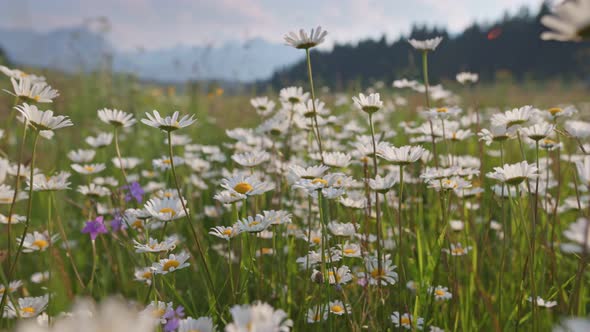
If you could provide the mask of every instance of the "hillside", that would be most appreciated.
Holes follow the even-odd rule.
[[[355,45],[351,44],[336,45],[331,51],[314,51],[312,57],[314,77],[320,84],[336,87],[364,84],[379,80],[387,82],[404,77],[411,78],[419,78],[421,62],[419,53],[413,50],[407,41],[408,38],[424,39],[436,36],[444,36],[444,40],[437,50],[430,56],[430,75],[433,83],[444,79],[452,79],[459,71],[471,71],[479,73],[482,80],[493,80],[500,73],[509,72],[515,79],[534,78],[539,79],[560,77],[565,78],[582,78],[588,76],[590,63],[590,45],[586,43],[564,43],[543,41],[538,37],[544,29],[539,22],[540,17],[549,11],[544,4],[536,15],[524,10],[514,16],[506,16],[497,22],[490,24],[474,24],[457,35],[451,35],[445,30],[414,26],[409,36],[402,37],[392,43],[388,43],[384,37],[379,40],[364,40]],[[307,77],[305,62],[302,61],[293,66],[275,73],[270,81],[275,87],[305,81]]]

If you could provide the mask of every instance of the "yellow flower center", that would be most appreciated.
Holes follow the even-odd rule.
[[[456,247],[452,249],[452,253],[456,255],[461,255],[465,253],[465,250],[461,247]]]
[[[347,248],[348,249],[344,249],[343,252],[345,254],[352,254],[356,253],[356,250],[355,249]]]
[[[37,239],[39,240],[35,240],[32,244],[33,246],[37,246],[39,249],[43,249],[47,247],[48,245],[48,241],[41,239]]]
[[[371,271],[371,276],[375,279],[377,279],[385,276],[385,271],[382,269],[376,268]]]
[[[341,306],[337,304],[332,306],[331,307],[331,311],[335,313],[339,313],[344,311],[344,308]]]
[[[170,192],[166,192],[162,195],[167,198],[170,198],[174,195]]]
[[[546,138],[547,139],[543,139],[543,144],[547,145],[551,145],[556,143],[556,141]]]
[[[410,325],[411,322],[409,318],[405,316],[403,316],[400,321],[402,325]]]
[[[177,268],[180,264],[180,262],[172,259],[173,260],[169,260],[164,264],[163,269],[165,271],[170,271],[171,268]]]
[[[563,111],[562,109],[558,107],[553,107],[555,108],[551,108],[547,111],[551,112],[549,113],[554,116],[562,112]]]
[[[31,98],[38,102],[40,100],[40,96],[38,95],[36,95]]]
[[[143,228],[143,225],[141,220],[138,219],[133,222],[132,227],[137,228]]]
[[[252,227],[257,225],[261,223],[257,221],[253,221],[249,223],[248,226]]]
[[[172,215],[170,216],[175,216],[176,214],[176,213],[172,208],[166,207],[159,210],[160,213],[166,213]]]
[[[83,167],[85,171],[86,170],[88,172],[92,172],[96,169],[93,166],[87,165]]]
[[[443,290],[438,289],[434,291],[435,295],[439,296],[443,296],[445,295],[445,291]]]
[[[160,317],[164,315],[166,311],[166,310],[162,308],[159,308],[152,311],[153,318],[154,317]]]
[[[226,229],[222,232],[224,235],[231,236],[232,234],[232,230],[233,229],[230,228]]]
[[[161,163],[169,165],[171,164],[171,160],[170,159],[166,159],[161,161],[163,162]]]
[[[438,113],[447,113],[448,111],[448,109],[443,107],[444,108],[439,108],[435,111]]]
[[[234,188],[233,189],[237,192],[241,194],[245,194],[251,191],[253,188],[249,183],[243,182],[239,182],[241,183],[236,184]]]
[[[262,254],[272,254],[272,248],[262,248],[261,250]]]
[[[321,242],[321,238],[318,236],[314,236],[316,237],[312,237],[311,240],[312,242],[316,244],[320,244]]]
[[[340,282],[341,278],[340,275],[337,274],[335,275],[333,271],[329,271],[328,273],[329,277],[334,277],[334,274],[335,276],[335,278],[336,282]]]
[[[151,271],[147,271],[142,274],[142,278],[146,279],[150,279],[152,277],[152,273]]]
[[[329,182],[321,178],[316,178],[312,180],[312,184],[318,184],[327,185],[328,183]]]
[[[34,314],[36,310],[35,309],[35,308],[28,306],[30,307],[24,307],[20,310],[22,310],[22,312],[29,314]]]

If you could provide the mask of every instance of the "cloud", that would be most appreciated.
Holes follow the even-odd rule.
[[[229,40],[242,40],[257,37],[279,42],[285,33],[302,27],[308,29],[320,25],[330,31],[330,41],[348,42],[368,37],[377,38],[386,33],[392,40],[408,30],[414,22],[448,27],[456,33],[476,20],[490,20],[498,18],[507,8],[513,12],[523,5],[529,5],[535,11],[543,0],[411,0],[300,0],[296,2],[273,0],[105,0],[98,1],[90,0],[22,0],[5,4],[0,19],[4,26],[31,28],[40,31],[79,24],[90,18],[102,16],[107,17],[111,23],[112,28],[108,36],[118,48],[133,49],[139,46],[150,49],[174,46],[178,44],[221,44]]]

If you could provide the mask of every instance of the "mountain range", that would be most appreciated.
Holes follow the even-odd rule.
[[[122,51],[115,47],[101,34],[90,30],[82,26],[75,26],[42,33],[27,29],[14,29],[0,28],[0,48],[4,50],[10,62],[16,65],[58,69],[68,72],[89,71],[96,70],[104,66],[111,67],[115,72],[135,74],[142,79],[172,82],[181,82],[189,80],[215,80],[248,82],[269,79],[275,71],[298,62],[304,56],[301,52],[281,44],[268,42],[259,38],[243,41],[228,41],[221,45],[203,46],[179,45],[165,49]]]

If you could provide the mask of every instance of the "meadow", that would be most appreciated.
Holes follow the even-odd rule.
[[[0,106],[2,129],[0,169],[1,329],[24,331],[457,331],[588,331],[590,294],[588,281],[590,153],[590,103],[587,84],[573,81],[513,81],[504,73],[494,83],[479,82],[476,73],[458,73],[457,80],[431,85],[428,80],[428,59],[442,40],[409,41],[424,58],[420,79],[377,82],[361,91],[332,92],[327,88],[314,86],[309,50],[325,39],[320,29],[309,35],[287,35],[286,43],[307,52],[309,81],[281,89],[225,91],[218,87],[172,86],[142,82],[131,76],[106,72],[71,74],[2,68]]]

